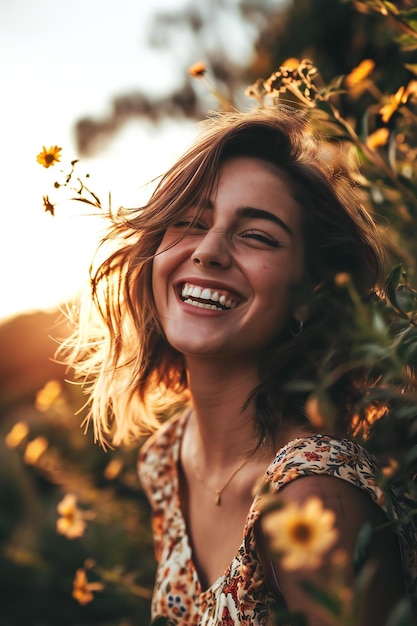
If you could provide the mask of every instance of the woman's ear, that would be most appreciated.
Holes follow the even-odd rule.
[[[309,319],[310,315],[310,308],[308,304],[305,303],[295,308],[293,313],[293,317],[296,321],[300,323],[304,323]]]
[[[290,321],[290,334],[294,337],[299,336],[303,331],[304,326],[305,322],[309,319],[310,311],[308,304],[304,304],[294,309],[292,317]]]

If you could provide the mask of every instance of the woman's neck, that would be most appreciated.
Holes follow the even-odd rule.
[[[202,362],[194,359],[187,359],[188,382],[193,406],[192,418],[189,428],[190,443],[204,456],[206,464],[230,464],[235,459],[250,452],[256,444],[255,432],[256,430],[254,405],[252,401],[248,402],[248,398],[258,383],[258,379],[255,367],[243,363],[233,364],[229,362],[206,359]]]

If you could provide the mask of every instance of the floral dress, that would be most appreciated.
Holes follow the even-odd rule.
[[[243,539],[239,549],[226,571],[206,590],[201,589],[180,504],[178,466],[181,442],[188,411],[163,425],[143,446],[139,460],[139,474],[152,508],[155,549],[158,566],[152,602],[152,617],[165,616],[174,626],[231,626],[244,624],[248,626],[267,626],[270,622],[270,613],[274,598],[264,579],[255,536],[255,523],[259,516],[258,508],[259,496],[255,497],[248,514],[243,532]],[[278,491],[285,484],[301,476],[316,474],[324,474],[338,477],[366,491],[377,504],[385,509],[384,493],[377,485],[375,479],[378,469],[372,457],[360,446],[346,439],[335,439],[321,434],[293,440],[282,448],[266,471],[265,480],[269,481],[274,491]],[[401,538],[405,570],[408,576],[410,588],[414,586],[417,575],[416,548],[417,535],[403,526]],[[395,515],[402,516],[401,510]]]

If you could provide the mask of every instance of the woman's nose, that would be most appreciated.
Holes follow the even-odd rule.
[[[208,267],[226,268],[230,266],[231,260],[231,256],[228,242],[224,233],[211,230],[206,233],[203,239],[201,239],[191,256],[192,261],[196,264]]]

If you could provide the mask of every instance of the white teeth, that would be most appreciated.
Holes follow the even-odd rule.
[[[199,287],[195,286],[194,288],[193,286],[192,292],[188,295],[190,295],[195,298],[197,298],[201,297],[202,290]]]
[[[181,291],[182,297],[186,303],[201,308],[216,310],[223,310],[218,305],[212,304],[219,302],[224,308],[232,309],[236,307],[237,303],[229,297],[224,294],[220,295],[218,291],[213,291],[209,288],[202,288],[189,283],[185,283]],[[201,299],[209,302],[197,302],[196,299]]]
[[[188,298],[185,302],[195,307],[207,309],[212,310],[221,310],[220,308],[213,304],[213,305],[208,304],[199,302],[189,299]]]

